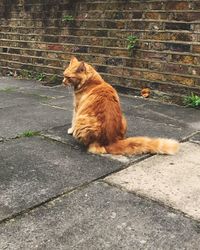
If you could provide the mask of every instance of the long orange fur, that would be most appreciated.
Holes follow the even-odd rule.
[[[106,153],[127,155],[147,153],[174,154],[179,151],[179,145],[177,141],[169,139],[142,137],[135,137],[125,138],[125,135],[127,127],[126,121],[122,113],[118,95],[116,91],[112,86],[105,82],[102,78],[92,66],[82,61],[78,61],[76,57],[72,57],[69,66],[65,69],[63,82],[66,86],[69,85],[73,86],[74,90],[74,110],[72,122],[72,127],[68,129],[68,133],[72,135],[78,140],[88,147],[88,151],[92,153],[99,154]]]

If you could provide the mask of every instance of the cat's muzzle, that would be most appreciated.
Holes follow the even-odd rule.
[[[62,82],[63,87],[64,86],[66,86],[70,85],[70,82],[68,78],[64,78]]]

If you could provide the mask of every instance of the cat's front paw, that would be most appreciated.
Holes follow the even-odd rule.
[[[72,127],[68,129],[68,134],[71,134],[69,135],[73,134],[74,129]]]

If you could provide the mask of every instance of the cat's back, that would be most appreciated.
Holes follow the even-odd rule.
[[[100,100],[108,102],[110,101],[112,102],[119,103],[119,98],[117,93],[115,89],[109,84],[105,82],[102,82],[102,83],[98,85],[94,88],[91,90],[90,95],[94,97],[95,97],[96,100]]]
[[[105,82],[101,82],[103,83],[94,86],[86,91],[82,96],[80,100],[79,107],[79,113],[86,114],[90,114],[100,117],[98,116],[114,117],[117,115],[121,115],[121,109],[118,95],[116,91],[112,86]]]
[[[118,95],[115,89],[110,85],[105,82],[102,82],[104,83],[98,85],[94,88],[93,88],[89,94],[86,99],[86,106],[88,107],[87,112],[91,113],[100,118],[100,120],[103,116],[104,123],[107,119],[110,123],[113,118],[113,121],[120,122],[121,118],[121,109]]]

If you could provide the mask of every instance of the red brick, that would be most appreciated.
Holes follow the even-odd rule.
[[[146,13],[145,14],[145,18],[150,19],[160,19],[160,13],[156,12],[148,12]]]
[[[63,51],[64,49],[65,48],[61,45],[57,44],[50,44],[52,45],[48,45],[47,48],[47,49],[57,51]]]
[[[190,74],[189,69],[190,71],[190,67],[186,65],[171,64],[167,63],[169,64],[166,64],[164,68],[164,72],[168,72],[180,74],[188,74],[186,75]]]
[[[195,35],[186,33],[174,33],[172,34],[171,34],[170,38],[171,40],[180,41],[192,41],[196,39],[194,39]]]
[[[192,52],[199,53],[200,53],[200,45],[193,45],[192,48]]]
[[[150,9],[153,10],[162,10],[164,5],[164,2],[160,2],[162,1],[158,2],[152,2],[150,5]]]
[[[162,74],[153,72],[143,72],[143,78],[147,79],[148,80],[159,80],[163,81],[164,80],[164,76]]]
[[[175,83],[182,84],[189,86],[194,86],[195,80],[192,78],[190,78],[182,76],[173,75],[169,75],[167,80],[171,81],[170,80]]]
[[[191,55],[179,55],[176,54],[172,55],[172,57],[171,61],[172,61],[176,63],[185,64],[193,65],[191,64],[196,64],[198,63],[197,58]]]
[[[184,12],[182,13],[175,13],[173,19],[177,21],[185,21],[189,22],[194,21],[199,21],[200,16],[200,12],[192,12],[194,13],[188,12]]]
[[[188,10],[189,8],[189,4],[188,2],[180,1],[182,2],[171,1],[167,1],[166,6],[166,10]]]

